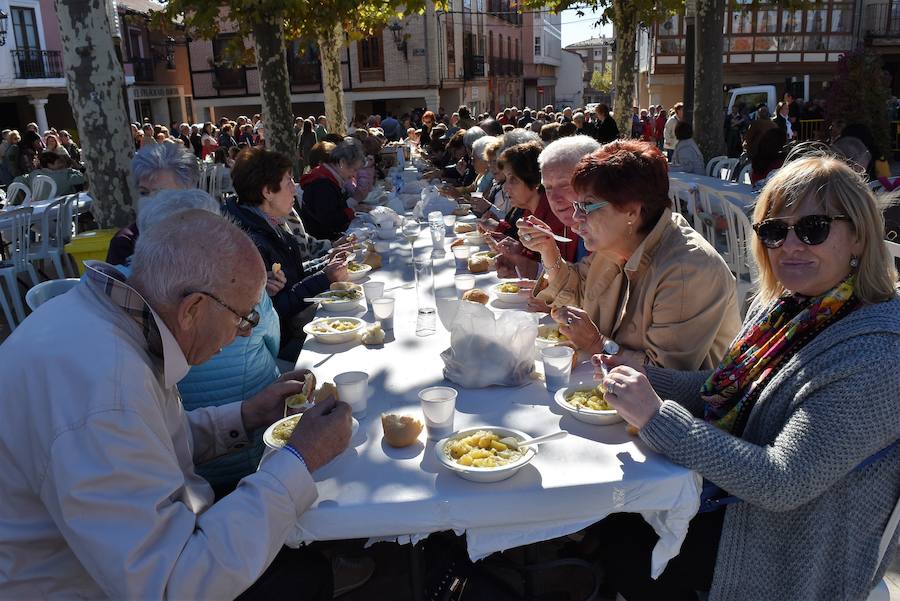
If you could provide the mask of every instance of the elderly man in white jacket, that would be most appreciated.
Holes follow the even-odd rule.
[[[282,596],[304,599],[331,599],[331,570],[295,561],[275,574],[267,568],[281,551],[286,534],[318,495],[310,473],[346,448],[350,435],[350,409],[345,403],[326,402],[307,412],[286,448],[272,454],[229,495],[213,505],[213,490],[195,473],[193,465],[247,445],[247,432],[270,424],[282,415],[284,397],[301,391],[308,373],[293,372],[245,402],[184,412],[175,386],[192,365],[204,362],[239,335],[248,336],[257,319],[253,309],[266,282],[265,268],[251,241],[233,224],[204,210],[178,212],[139,241],[127,283],[118,271],[103,263],[92,263],[81,283],[70,292],[48,302],[20,326],[0,348],[0,459],[5,467],[0,472],[0,598],[9,599],[232,599],[244,592],[247,598]]]

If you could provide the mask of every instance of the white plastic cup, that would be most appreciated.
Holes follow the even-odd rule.
[[[455,389],[441,386],[437,386],[424,389],[418,393],[427,429],[427,436],[429,440],[439,440],[450,436],[453,432],[456,400],[458,393]]]
[[[552,346],[541,350],[541,356],[543,361],[546,385],[549,391],[555,391],[568,385],[570,378],[574,349],[566,346]]]
[[[444,224],[447,228],[453,228],[457,220],[457,216],[451,213],[443,216],[443,220]],[[447,233],[452,233],[452,230]]]
[[[475,284],[475,276],[472,274],[459,274],[454,277],[454,281],[457,291],[461,294],[466,291],[474,288]]]
[[[368,281],[362,285],[366,299],[371,304],[374,299],[382,298],[384,295],[385,283],[378,281]]]
[[[371,301],[373,312],[376,319],[380,321],[384,330],[393,330],[394,321],[393,317],[395,304],[395,299],[386,297],[376,298]]]
[[[364,372],[355,371],[353,372],[345,372],[335,376],[334,381],[341,401],[346,402],[351,408],[352,414],[358,418],[365,417],[367,410],[368,388],[368,374]]]
[[[451,248],[454,256],[456,269],[459,271],[468,271],[468,262],[471,252],[471,247],[465,243]]]

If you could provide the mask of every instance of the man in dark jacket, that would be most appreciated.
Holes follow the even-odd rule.
[[[608,106],[604,104],[601,104],[596,107],[595,112],[597,117],[596,128],[596,139],[602,144],[608,143],[619,138],[619,132],[615,121],[610,114]]]

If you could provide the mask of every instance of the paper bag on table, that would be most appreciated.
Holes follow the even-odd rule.
[[[494,385],[507,386],[521,386],[529,381],[534,370],[533,348],[537,334],[537,319],[535,315],[520,311],[504,311],[498,316],[485,306],[478,303],[460,302],[459,310],[451,328],[451,346],[440,354],[445,364],[443,373],[446,378],[466,388],[481,388]]]

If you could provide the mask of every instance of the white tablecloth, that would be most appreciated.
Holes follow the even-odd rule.
[[[415,336],[416,294],[409,265],[409,246],[399,237],[384,256],[384,267],[372,273],[369,278],[386,282],[386,294],[396,297],[395,330],[382,348],[367,348],[358,344],[324,345],[308,339],[296,365],[314,370],[321,383],[344,371],[363,370],[369,374],[370,394],[368,412],[349,449],[314,474],[319,494],[318,500],[302,517],[288,543],[357,538],[414,542],[438,530],[466,532],[469,554],[474,561],[490,553],[575,532],[614,512],[640,512],[661,537],[653,555],[653,575],[658,575],[672,556],[676,555],[699,504],[700,477],[654,453],[626,433],[624,424],[593,426],[578,421],[558,408],[540,380],[520,388],[459,389],[455,428],[496,425],[518,429],[537,436],[563,428],[571,433],[567,438],[543,445],[534,461],[509,480],[491,484],[471,483],[438,466],[432,443],[425,444],[425,431],[415,447],[394,450],[382,441],[381,412],[406,412],[421,417],[417,392],[427,386],[445,384],[439,353],[449,346],[449,333],[438,324],[438,333],[428,337]],[[452,253],[449,258],[434,262],[437,297],[455,296]],[[422,232],[416,254],[430,252],[427,229]],[[477,275],[477,285],[484,288],[497,281],[494,274]],[[591,376],[589,365],[583,364],[577,374],[587,381]],[[372,322],[372,314],[361,308],[354,314]]]
[[[727,181],[712,177],[688,173],[674,172],[670,172],[669,175],[670,180],[697,187],[695,189],[702,187],[715,192],[724,192],[730,194],[729,198],[733,200],[739,200],[741,208],[746,212],[751,210],[756,200],[756,195],[749,184]]]

